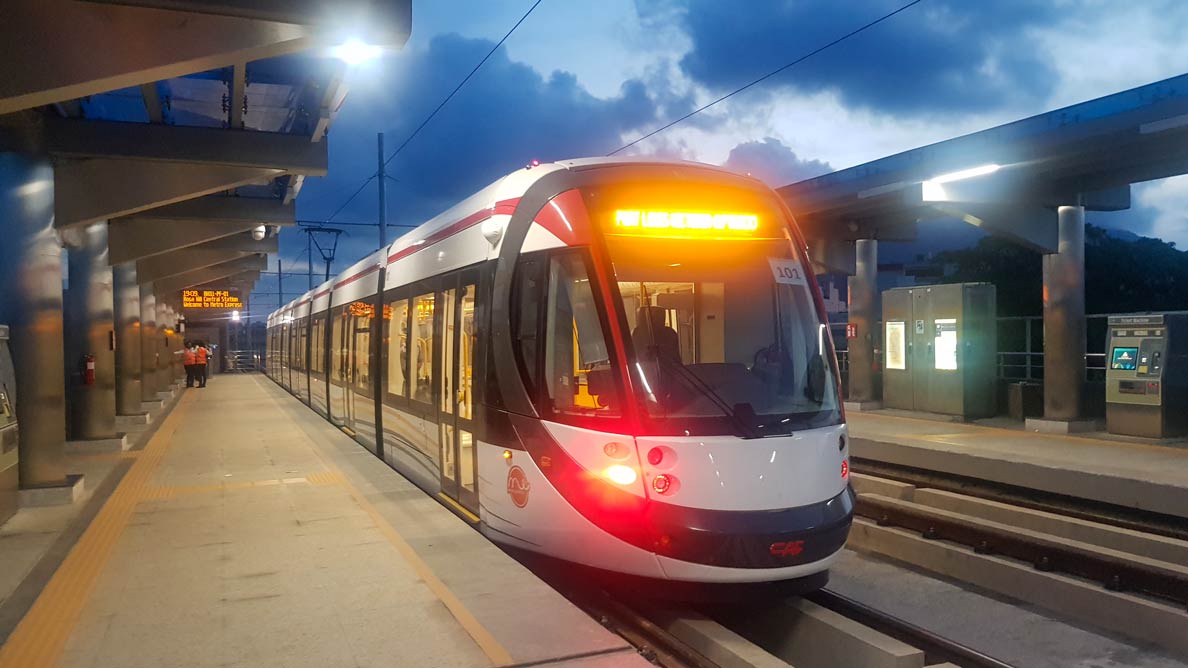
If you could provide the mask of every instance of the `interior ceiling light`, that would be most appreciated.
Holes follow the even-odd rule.
[[[331,55],[351,65],[357,65],[379,57],[382,53],[383,49],[379,45],[368,44],[357,38],[352,38],[339,45],[330,48]]]

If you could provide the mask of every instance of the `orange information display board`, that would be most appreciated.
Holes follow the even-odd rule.
[[[215,310],[244,310],[244,305],[237,291],[203,289],[205,290],[183,290],[183,309]]]

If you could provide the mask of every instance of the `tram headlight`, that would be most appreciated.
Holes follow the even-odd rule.
[[[620,464],[616,464],[607,468],[604,473],[605,477],[615,483],[623,486],[627,486],[636,482],[638,475],[633,468]]]

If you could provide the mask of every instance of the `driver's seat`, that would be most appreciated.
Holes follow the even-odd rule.
[[[666,309],[655,306],[642,306],[637,309],[636,319],[637,325],[631,333],[637,357],[642,360],[647,361],[662,358],[667,361],[681,363],[680,340],[677,332],[665,324]]]

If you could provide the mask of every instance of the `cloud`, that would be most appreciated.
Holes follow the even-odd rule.
[[[387,182],[389,223],[417,225],[536,158],[543,161],[602,155],[620,146],[624,137],[657,126],[658,108],[679,108],[688,102],[669,94],[654,99],[643,81],[628,78],[613,97],[597,97],[588,92],[573,74],[559,70],[546,75],[528,65],[510,60],[502,47],[386,168],[397,182]],[[331,170],[326,178],[308,179],[298,200],[299,219],[325,220],[377,169],[376,131],[385,131],[386,153],[390,155],[491,48],[493,41],[445,34],[436,36],[421,48],[409,48],[372,72],[377,77],[355,82],[345,106],[329,133]],[[349,236],[342,238],[333,271],[338,271],[378,247],[378,230],[373,227],[345,227]],[[335,218],[335,222],[374,222],[377,218],[377,193],[374,179]],[[306,236],[290,232],[281,236],[281,254],[286,270],[305,271]],[[304,278],[289,278],[288,290],[298,283],[304,289]],[[389,231],[389,241],[405,230]],[[320,269],[315,250],[315,270]]]
[[[1150,215],[1149,235],[1168,241],[1175,242],[1179,248],[1188,248],[1188,175],[1184,175],[1160,180],[1135,186],[1134,194],[1136,203],[1141,210],[1146,210]]]
[[[657,104],[642,81],[633,78],[623,82],[615,96],[602,98],[591,95],[570,72],[555,71],[545,76],[530,66],[511,61],[501,47],[469,82],[388,166],[389,173],[400,182],[389,186],[393,205],[391,217],[401,222],[419,223],[535,158],[544,161],[604,154],[618,147],[622,136],[657,123]],[[375,130],[385,130],[389,153],[408,136],[493,45],[490,41],[449,34],[434,37],[424,49],[406,51],[394,68],[395,94],[376,95],[374,100],[349,100],[331,135],[331,159],[336,168],[329,178],[310,182],[298,203],[303,212],[332,210],[360,181],[375,171]],[[375,201],[361,198],[340,214],[343,220],[374,220]]]
[[[978,3],[955,0],[934,0],[908,10],[808,60],[764,84],[766,91],[782,88],[809,94],[835,90],[845,105],[895,113],[931,116],[999,107],[1047,93],[1054,82],[1054,73],[1040,48],[1029,40],[1028,30],[1053,22],[1059,9],[1026,0]],[[682,22],[693,45],[680,62],[687,76],[716,92],[728,91],[839,37],[903,4],[900,0],[869,0],[861,4],[778,0],[751,0],[744,8],[717,0],[691,0],[683,9],[673,0],[639,0],[637,6],[642,16],[662,16]]]
[[[835,171],[828,163],[817,160],[799,158],[793,150],[776,138],[767,137],[760,141],[745,142],[734,147],[731,151],[723,166],[735,172],[752,175],[774,188]]]

